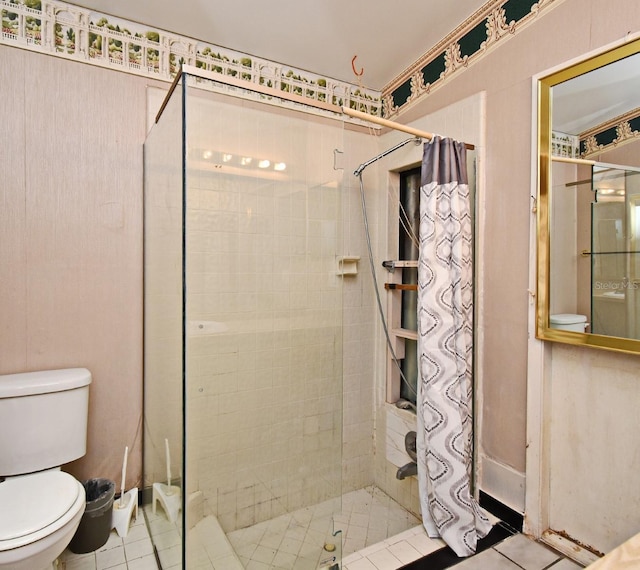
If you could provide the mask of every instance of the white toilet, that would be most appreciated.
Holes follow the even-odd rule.
[[[588,325],[586,316],[577,314],[554,314],[549,316],[550,328],[555,328],[555,329],[579,332],[584,333]]]
[[[88,397],[91,374],[86,368],[69,369],[0,375],[0,569],[23,570],[49,570],[74,536],[85,509],[85,488],[73,476],[60,470],[60,466],[85,455],[88,412]]]

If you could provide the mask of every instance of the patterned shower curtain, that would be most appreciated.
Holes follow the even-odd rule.
[[[425,143],[422,166],[420,200],[420,241],[418,275],[418,348],[419,370],[417,405],[418,426],[417,439],[419,492],[424,526],[430,537],[440,536],[459,557],[468,556],[475,552],[478,540],[489,532],[491,525],[472,494],[471,481],[473,429],[472,420],[472,325],[473,301],[472,278],[472,231],[465,145],[451,139],[435,136],[430,143]]]

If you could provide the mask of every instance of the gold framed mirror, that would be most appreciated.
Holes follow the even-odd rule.
[[[538,149],[536,337],[540,339],[640,354],[640,37],[629,41],[537,78]]]

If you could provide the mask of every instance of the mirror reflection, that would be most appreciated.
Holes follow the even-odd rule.
[[[640,39],[539,80],[539,118],[540,200],[538,232],[539,246],[538,320],[538,338],[629,351],[640,351],[640,53]]]

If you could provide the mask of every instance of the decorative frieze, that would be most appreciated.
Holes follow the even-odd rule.
[[[556,157],[573,158],[579,158],[580,154],[579,140],[578,136],[560,132],[558,131],[552,131],[551,136],[551,154]]]
[[[398,114],[410,104],[432,92],[451,77],[470,66],[506,38],[512,36],[550,7],[564,0],[489,0],[486,4],[391,82],[380,92],[311,73],[107,15],[95,12],[56,0],[0,0],[2,27],[0,43],[130,73],[171,82],[183,63],[220,75],[222,84],[225,76],[295,94],[310,100],[347,107],[369,114],[389,118]]]
[[[640,107],[616,117],[591,129],[580,134],[580,153],[583,158],[589,158],[596,154],[604,152],[620,145],[635,141],[640,139]]]
[[[383,115],[387,119],[398,114],[409,105],[432,92],[450,78],[474,63],[506,38],[512,36],[550,7],[564,0],[490,0],[466,21],[386,86],[382,89]]]
[[[251,82],[301,96],[307,99],[346,107],[377,116],[381,114],[381,97],[379,92],[293,68],[181,36],[89,10],[55,0],[0,0],[2,31],[0,43],[138,75],[171,82],[183,63],[210,71],[221,76],[222,83],[224,76],[247,81],[249,90]]]

